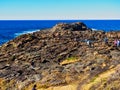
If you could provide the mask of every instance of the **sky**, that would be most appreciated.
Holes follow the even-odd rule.
[[[0,0],[0,20],[50,20],[55,19],[53,20],[72,19],[120,19],[120,0]]]

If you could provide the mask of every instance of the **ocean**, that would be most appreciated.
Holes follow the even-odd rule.
[[[11,40],[18,36],[23,34],[30,33],[43,29],[50,28],[57,24],[58,23],[66,23],[81,22],[85,23],[88,27],[93,29],[94,30],[103,30],[107,32],[110,31],[114,31],[118,30],[116,31],[120,30],[120,20],[0,20],[0,45],[1,45],[9,41],[10,40]]]

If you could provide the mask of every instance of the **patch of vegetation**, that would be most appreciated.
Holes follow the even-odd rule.
[[[70,57],[65,59],[64,61],[59,64],[64,65],[72,63],[79,61],[78,57],[73,56],[75,57]]]
[[[96,75],[96,76],[92,78],[90,82],[94,82],[98,77],[98,75]]]
[[[68,61],[73,61],[78,59],[78,57],[73,56],[66,59]]]

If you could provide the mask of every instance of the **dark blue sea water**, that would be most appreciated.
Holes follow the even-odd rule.
[[[84,23],[90,28],[98,30],[111,31],[120,30],[120,20],[8,20],[10,21],[6,20],[2,21],[1,19],[0,24],[0,45],[1,45],[6,42],[7,42],[12,39],[22,34],[33,32],[41,29],[50,28],[54,26],[55,24],[60,23],[67,23],[78,22],[82,22]]]

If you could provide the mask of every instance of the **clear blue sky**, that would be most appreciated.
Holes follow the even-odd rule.
[[[15,19],[19,20],[18,19],[22,20],[27,19],[27,20],[30,19],[40,20],[41,19],[120,19],[120,0],[0,0],[0,20]]]

